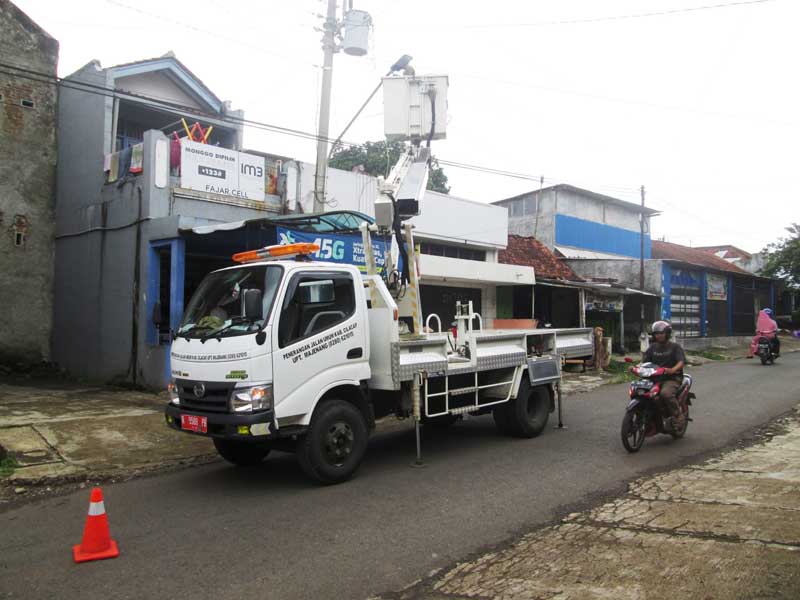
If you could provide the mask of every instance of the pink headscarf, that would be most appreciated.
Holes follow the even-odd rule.
[[[776,321],[771,318],[764,309],[759,312],[757,323],[757,332],[764,334],[773,334],[777,332],[778,328]]]

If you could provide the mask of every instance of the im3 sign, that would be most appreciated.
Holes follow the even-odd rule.
[[[260,156],[242,153],[227,149],[185,140],[181,141],[181,187],[192,190],[231,196],[244,199],[260,201],[265,201],[266,173],[265,159]]]

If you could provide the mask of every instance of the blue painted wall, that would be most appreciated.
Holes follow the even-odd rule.
[[[557,244],[598,251],[611,253],[638,258],[640,254],[640,234],[637,232],[561,214],[556,214],[555,233],[555,240]],[[651,242],[649,234],[645,234],[644,245],[644,258],[651,258]]]

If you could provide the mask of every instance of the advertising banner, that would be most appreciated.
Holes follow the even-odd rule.
[[[316,243],[321,249],[313,255],[315,260],[338,263],[352,264],[358,267],[362,272],[366,270],[365,263],[364,249],[361,235],[355,234],[335,234],[304,232],[277,227],[278,241],[281,244],[302,243]],[[379,271],[384,267],[386,254],[389,244],[384,240],[374,237],[372,241],[376,265]]]
[[[719,300],[723,301],[727,300],[728,292],[728,276],[708,274],[707,277],[707,300]]]
[[[243,199],[261,201],[265,201],[266,173],[265,159],[259,156],[242,153],[227,149],[181,139],[181,187],[192,190],[231,196]]]

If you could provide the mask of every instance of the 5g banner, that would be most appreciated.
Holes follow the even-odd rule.
[[[314,255],[315,260],[338,263],[352,264],[358,267],[362,272],[366,270],[364,250],[361,234],[335,234],[304,232],[277,227],[278,242],[282,244],[299,243],[303,242],[316,244],[321,248]],[[384,267],[386,253],[390,243],[380,238],[373,237],[372,242],[376,265],[379,271]]]

